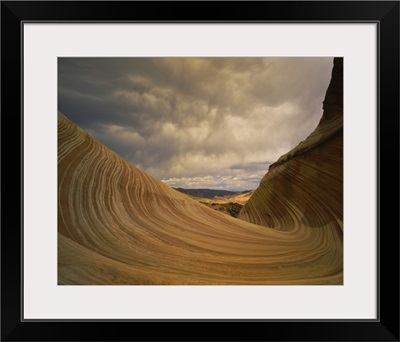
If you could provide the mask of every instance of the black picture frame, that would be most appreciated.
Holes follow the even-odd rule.
[[[1,339],[5,341],[126,341],[134,340],[153,341],[198,341],[202,340],[263,341],[399,341],[399,1],[275,1],[239,2],[180,2],[88,1],[84,2],[56,1],[2,1],[1,6],[1,131],[1,153],[2,157],[1,180]],[[376,22],[379,28],[378,61],[378,209],[378,320],[372,320],[231,320],[144,320],[128,321],[119,320],[24,321],[22,315],[22,257],[21,250],[23,214],[22,210],[23,192],[22,110],[23,106],[21,94],[22,80],[21,52],[22,40],[21,30],[23,22],[57,22],[62,21],[103,22],[113,21],[178,22],[283,22],[348,22],[353,23]]]

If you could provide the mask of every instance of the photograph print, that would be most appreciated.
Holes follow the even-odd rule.
[[[58,57],[58,285],[343,285],[343,58],[333,57],[139,57]]]

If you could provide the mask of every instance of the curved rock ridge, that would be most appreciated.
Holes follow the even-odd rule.
[[[252,196],[242,209],[238,217],[242,220],[278,230],[290,231],[294,229],[297,223],[303,226],[315,229],[329,229],[336,235],[338,240],[342,240],[343,222],[343,58],[335,58],[331,81],[327,90],[323,106],[324,112],[319,124],[309,137],[270,166],[269,170]]]
[[[291,232],[270,229],[221,214],[189,198],[133,166],[101,144],[59,113],[58,118],[58,284],[116,285],[205,284],[209,285],[220,284],[342,284],[342,240],[338,232],[332,229],[331,224],[314,229],[298,221],[291,222]]]

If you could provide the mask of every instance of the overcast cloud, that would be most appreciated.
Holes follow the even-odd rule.
[[[317,125],[322,115],[322,102],[330,80],[333,58],[58,58],[59,110],[70,119],[116,153],[144,171],[174,187],[243,190],[256,188],[271,164],[309,135]]]

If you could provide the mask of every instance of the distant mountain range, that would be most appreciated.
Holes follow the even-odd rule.
[[[255,190],[235,191],[220,190],[210,189],[192,189],[174,188],[174,189],[211,208],[222,213],[229,215],[233,217],[238,217],[239,213],[243,206],[249,199]]]
[[[186,189],[179,187],[181,188],[173,188],[176,190],[192,197],[205,198],[212,199],[215,197],[220,197],[235,196],[241,194],[245,194],[251,192],[251,190],[239,191],[216,190],[214,189]]]

